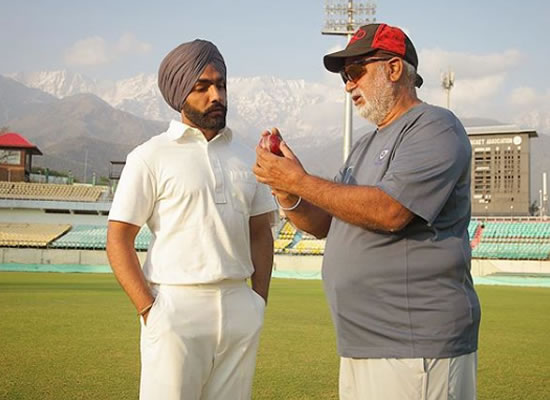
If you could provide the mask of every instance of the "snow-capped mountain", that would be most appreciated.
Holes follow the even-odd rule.
[[[163,121],[167,121],[177,117],[176,113],[166,104],[158,88],[156,75],[150,74],[139,74],[137,76],[115,82],[110,85],[103,85],[103,90],[98,90],[95,94],[104,100],[112,106],[121,110],[126,111],[140,117],[153,120]]]
[[[228,124],[249,145],[254,146],[263,130],[278,127],[287,141],[302,160],[306,166],[311,165],[314,172],[324,176],[333,176],[341,162],[341,133],[343,128],[344,94],[341,86],[307,82],[303,80],[285,80],[272,77],[256,77],[252,78],[228,78]],[[181,117],[166,104],[158,88],[156,74],[141,74],[131,78],[114,82],[93,80],[79,74],[66,71],[47,72],[11,74],[10,77],[28,87],[35,88],[61,99],[81,93],[94,94],[113,107],[148,120],[167,121]],[[357,119],[353,127],[362,129],[366,124],[362,119]],[[320,154],[324,154],[325,160],[320,165],[317,159]]]
[[[98,81],[65,71],[55,71],[26,74],[11,74],[12,79],[0,77],[0,122],[19,130],[45,148],[51,160],[44,159],[45,165],[62,170],[84,170],[79,163],[84,146],[89,152],[88,164],[102,175],[110,160],[123,159],[131,148],[146,138],[159,133],[167,126],[166,121],[174,118],[179,119],[179,115],[167,106],[158,89],[155,75],[141,74],[131,78],[115,82]],[[242,140],[252,147],[256,144],[262,131],[276,126],[301,160],[308,171],[328,178],[333,177],[342,162],[343,99],[344,93],[340,84],[313,83],[300,80],[285,80],[272,77],[230,78],[228,82],[228,124]],[[539,171],[548,170],[546,160],[548,141],[545,133],[550,131],[550,115],[542,103],[528,112],[510,115],[511,121],[522,127],[533,128],[541,134],[533,148],[532,176],[538,176]],[[465,126],[494,125],[500,123],[484,118],[462,118]],[[364,120],[357,118],[354,122],[354,140],[368,129]]]
[[[271,77],[257,77],[255,78],[234,78],[228,80],[229,115],[234,124],[238,122],[263,130],[276,126],[296,140],[304,139],[316,141],[324,136],[331,135],[336,131],[341,131],[344,95],[341,88],[332,88],[323,84],[308,83],[302,80],[284,80]]]
[[[242,129],[264,129],[274,126],[280,127],[296,138],[313,135],[318,137],[320,128],[325,134],[330,135],[342,129],[342,104],[344,96],[341,86],[307,82],[302,80],[284,80],[272,77],[254,77],[252,78],[229,78],[228,83],[229,107],[229,120],[232,126]],[[27,73],[15,73],[7,76],[29,87],[39,89],[56,97],[61,98],[80,93],[89,93],[94,94],[116,108],[146,119],[161,121],[167,121],[178,116],[164,101],[158,89],[156,74],[142,74],[115,82],[95,80],[77,73],[62,70]],[[544,132],[550,132],[550,113],[541,107],[511,117],[510,122]],[[354,126],[364,126],[365,122],[358,118]]]
[[[331,86],[319,83],[310,83],[303,80],[284,80],[272,77],[255,77],[251,78],[228,78],[229,115],[227,119],[233,128],[240,131],[244,136],[257,138],[262,130],[277,126],[288,138],[299,142],[306,141],[310,144],[324,141],[323,137],[331,137],[341,132],[343,123],[343,106],[344,94],[342,88],[337,85]],[[80,93],[89,93],[94,94],[116,108],[146,119],[164,121],[179,117],[164,101],[158,88],[156,74],[141,74],[131,78],[114,82],[93,80],[79,74],[66,71],[52,71],[32,73],[16,73],[8,76],[29,87],[36,88],[60,98]],[[365,126],[364,122],[358,119],[355,126]]]
[[[50,71],[32,72],[28,73],[24,72],[19,72],[6,75],[6,76],[19,82],[28,87],[39,89],[56,97],[61,98],[80,93],[90,93],[97,94],[98,83],[94,80],[79,74],[74,73],[64,70],[59,71]]]
[[[146,119],[165,121],[173,118],[173,112],[165,103],[158,89],[155,76],[142,74],[126,79],[114,82],[110,81],[99,81],[91,79],[80,74],[63,70],[58,71],[48,71],[28,73],[14,73],[7,76],[29,87],[39,89],[58,98],[62,98],[76,94],[87,93],[96,95],[114,107]]]

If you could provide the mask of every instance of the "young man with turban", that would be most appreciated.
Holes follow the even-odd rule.
[[[167,55],[160,65],[158,82],[161,93],[169,105],[181,114],[181,121],[171,121],[168,130],[134,149],[128,156],[109,215],[107,251],[115,276],[136,308],[141,320],[141,371],[140,400],[189,400],[250,399],[257,347],[267,298],[273,259],[273,241],[269,220],[276,207],[269,189],[257,182],[251,170],[255,153],[238,142],[225,123],[227,106],[226,87],[226,67],[222,56],[214,44],[201,39],[179,45]],[[134,245],[135,237],[145,223],[153,234],[145,263],[141,269]],[[245,283],[251,277],[252,289]]]

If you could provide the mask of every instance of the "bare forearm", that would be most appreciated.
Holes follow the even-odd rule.
[[[302,198],[299,205],[294,210],[284,211],[286,216],[293,224],[296,228],[309,233],[320,239],[326,237],[331,223],[332,217],[329,213],[305,200]],[[285,208],[290,208],[298,202],[299,197],[294,195],[290,195],[286,196],[278,196],[279,203]]]
[[[134,246],[133,239],[131,242],[127,240],[115,237],[111,234],[108,238],[107,247],[107,253],[111,267],[117,280],[132,302],[138,311],[142,309],[153,302],[154,298],[151,293],[148,285],[142,271]]]
[[[411,212],[394,199],[376,187],[340,184],[316,177],[308,174],[288,147],[282,142],[281,147],[285,157],[278,157],[261,148],[257,147],[257,159],[253,171],[260,182],[269,185],[279,198],[283,198],[285,202],[281,203],[285,208],[293,206],[292,199],[297,200],[297,196],[301,196],[304,203],[291,211],[286,211],[287,215],[296,226],[318,237],[325,236],[330,226],[331,217],[335,217],[346,222],[371,230],[394,231],[400,230],[410,222],[414,216]]]
[[[339,184],[307,174],[301,181],[300,185],[296,186],[295,193],[327,213],[341,220],[370,230],[389,231],[401,230],[412,218],[412,214],[380,189],[374,187]]]
[[[257,231],[251,234],[251,257],[254,268],[254,272],[251,278],[252,288],[267,302],[273,264],[273,238],[268,224],[267,227],[263,229],[259,232]]]

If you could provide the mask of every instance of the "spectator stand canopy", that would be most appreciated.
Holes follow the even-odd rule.
[[[0,134],[0,181],[7,181],[14,182],[29,181],[32,165],[32,155],[43,155],[37,146],[32,143],[20,134],[12,132]]]

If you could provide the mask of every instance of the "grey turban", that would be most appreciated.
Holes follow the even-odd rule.
[[[187,97],[192,90],[196,82],[208,64],[213,64],[218,71],[222,74],[225,80],[226,74],[226,66],[223,57],[215,45],[208,41],[197,39],[193,41],[181,44],[166,55],[159,68],[158,79],[158,85],[161,93],[166,102],[177,112],[181,112],[185,101]]]

